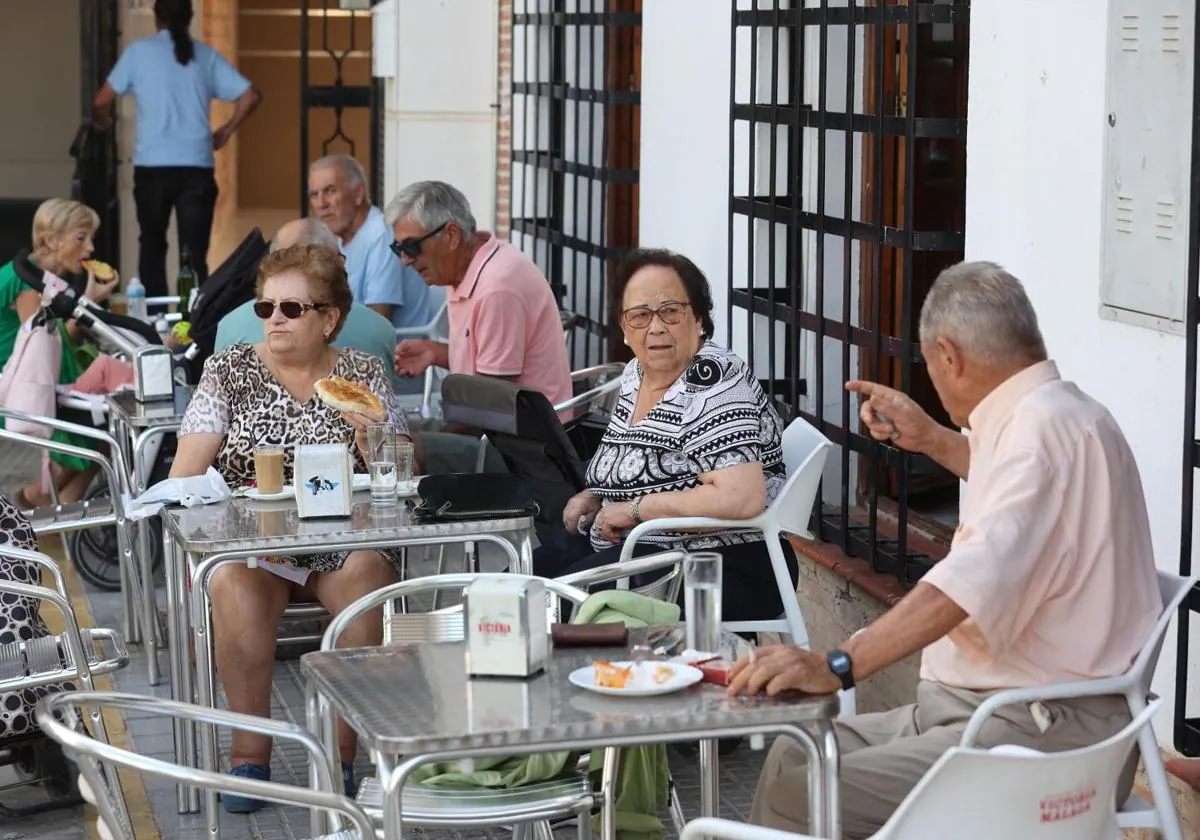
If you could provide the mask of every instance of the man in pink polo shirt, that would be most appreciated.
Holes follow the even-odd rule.
[[[395,368],[400,375],[421,376],[431,364],[446,368],[452,372],[508,379],[528,389],[540,391],[555,405],[572,397],[572,384],[558,306],[548,282],[535,264],[522,251],[486,232],[479,232],[466,197],[455,187],[439,181],[416,182],[401,190],[385,210],[385,220],[396,237],[392,247],[402,261],[418,272],[428,285],[448,287],[449,343],[422,339],[404,340],[396,347]]]
[[[968,482],[951,550],[896,607],[836,650],[822,654],[790,646],[768,647],[736,667],[730,691],[773,694],[789,689],[824,694],[847,688],[911,654],[922,652],[920,680],[914,705],[835,722],[842,758],[839,787],[843,836],[848,840],[873,836],[941,755],[958,742],[972,713],[993,691],[1112,677],[1127,672],[1162,610],[1144,495],[1134,457],[1116,421],[1106,409],[1061,377],[1047,353],[1034,310],[1019,281],[994,263],[976,262],[956,265],[942,272],[925,299],[920,320],[921,348],[933,383],[954,424],[971,430],[969,436],[937,424],[906,395],[872,382],[849,382],[847,388],[865,397],[859,409],[862,424],[876,440],[928,455]],[[1053,753],[1096,744],[1119,731],[1131,721],[1124,698],[1108,696],[1007,706],[984,725],[977,743],[984,748],[1008,743]],[[794,741],[780,738],[764,764],[750,821],[786,831],[807,832],[806,771],[802,750]],[[1124,801],[1132,785],[1136,750],[1126,768],[1117,801]]]

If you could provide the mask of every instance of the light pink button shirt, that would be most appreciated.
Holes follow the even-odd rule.
[[[951,552],[922,579],[945,593],[968,613],[969,619],[923,652],[921,678],[979,691],[1117,676],[1126,671],[1146,639],[1161,609],[1146,506],[1137,466],[1122,432],[1108,410],[1060,377],[1054,362],[1044,361],[1015,374],[985,398],[970,415],[970,473]]]
[[[482,242],[460,284],[448,290],[449,364],[451,372],[513,378],[518,385],[544,393],[552,405],[570,399],[573,392],[562,326],[557,303],[547,281],[538,268],[523,252],[489,234],[480,233]]]

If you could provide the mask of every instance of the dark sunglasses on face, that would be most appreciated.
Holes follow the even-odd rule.
[[[423,244],[427,240],[440,233],[450,222],[444,222],[433,230],[419,237],[410,237],[400,241],[394,240],[389,247],[398,258],[405,256],[415,260],[421,253]]]
[[[668,302],[656,308],[642,307],[635,307],[625,310],[622,314],[624,321],[630,328],[637,329],[648,328],[656,314],[665,325],[676,325],[681,323],[690,304],[683,302]]]
[[[294,300],[285,300],[277,302],[269,300],[256,300],[253,306],[253,310],[256,316],[262,320],[267,320],[272,317],[277,306],[285,318],[292,320],[300,318],[309,311],[315,311],[325,308],[326,304],[316,303],[304,303]]]

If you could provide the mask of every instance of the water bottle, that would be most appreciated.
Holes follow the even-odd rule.
[[[147,314],[146,292],[138,277],[134,276],[129,280],[125,291],[126,311],[128,316],[146,320]]]

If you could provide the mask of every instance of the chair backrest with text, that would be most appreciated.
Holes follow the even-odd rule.
[[[1142,727],[1147,725],[1162,701],[1156,701],[1119,733],[1098,744],[1067,752],[1049,753],[1006,745],[989,750],[955,747],[943,755],[908,796],[878,835],[876,840],[903,840],[938,837],[970,837],[975,840],[1118,840],[1120,832],[1116,824],[1116,788],[1126,760]]]

